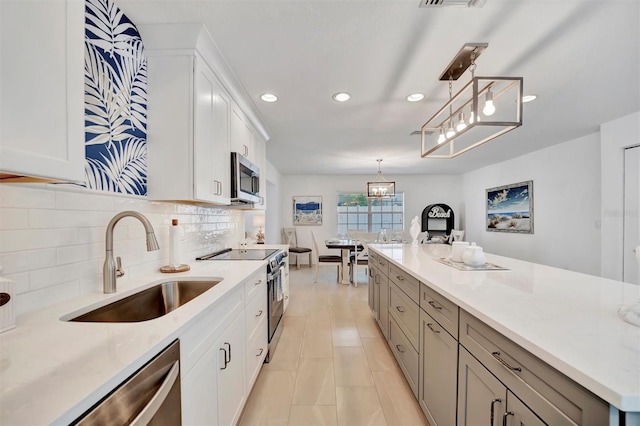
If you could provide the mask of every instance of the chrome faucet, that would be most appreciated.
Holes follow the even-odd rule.
[[[116,224],[120,219],[129,216],[134,217],[141,221],[146,231],[146,237],[147,251],[154,251],[160,249],[152,226],[148,219],[140,213],[133,211],[124,211],[114,216],[109,223],[106,230],[106,247],[105,260],[103,268],[103,291],[107,294],[116,292],[116,278],[125,274],[121,269],[120,258],[118,257],[117,266],[113,256],[113,231]]]

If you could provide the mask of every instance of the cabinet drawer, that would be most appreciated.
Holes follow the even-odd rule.
[[[246,335],[248,339],[253,335],[260,322],[267,317],[267,290],[266,286],[259,286],[259,289],[255,295],[255,297],[248,302],[245,308],[245,317]]]
[[[245,280],[245,301],[248,302],[256,293],[260,288],[266,288],[266,268],[257,271]],[[265,298],[266,301],[266,295]]]
[[[458,339],[458,329],[459,319],[458,306],[430,288],[427,284],[422,283],[420,287],[420,307],[432,317],[455,338]]]
[[[419,303],[420,293],[420,284],[418,280],[394,265],[391,265],[389,269],[389,278],[413,300],[417,304]]]
[[[396,320],[398,324],[405,334],[415,350],[418,348],[419,324],[419,310],[418,305],[414,302],[393,283],[390,283],[389,307],[388,305],[389,312]]]
[[[388,276],[389,274],[389,268],[390,263],[387,259],[382,256],[377,256],[377,266],[379,270],[383,275]]]
[[[389,344],[416,398],[418,398],[418,382],[419,360],[418,354],[402,331],[393,317],[389,318]]]
[[[268,351],[268,333],[266,316],[263,316],[261,321],[258,324],[254,333],[248,341],[246,349],[246,364],[247,394],[250,392],[252,387],[255,382]]]
[[[519,398],[535,412],[547,413],[546,418],[566,419],[565,423],[572,422],[579,425],[596,425],[607,424],[609,408],[608,404],[584,388],[468,313],[460,309],[460,343]],[[555,408],[555,412],[549,409],[550,406]]]
[[[236,289],[222,299],[213,307],[208,310],[203,312],[193,321],[193,325],[180,335],[181,368],[182,374],[186,374],[204,354],[222,332],[243,309],[242,300],[243,294],[241,287]]]

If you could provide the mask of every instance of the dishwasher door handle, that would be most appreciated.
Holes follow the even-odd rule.
[[[177,359],[173,364],[162,384],[156,393],[149,402],[133,420],[130,425],[133,426],[140,426],[147,425],[160,408],[167,397],[179,375],[180,368],[179,367],[179,362]]]

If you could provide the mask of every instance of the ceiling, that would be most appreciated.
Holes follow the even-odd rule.
[[[419,8],[419,0],[114,0],[136,24],[179,22],[204,23],[246,91],[271,137],[267,144],[267,158],[283,174],[376,174],[376,159],[382,158],[382,172],[387,178],[400,174],[459,174],[597,131],[600,123],[640,110],[640,2],[636,0],[488,0],[483,7],[450,6]],[[488,47],[477,60],[476,75],[524,77],[524,92],[538,94],[538,100],[524,105],[522,127],[454,159],[424,159],[420,157],[420,135],[411,135],[448,100],[448,84],[438,78],[465,42],[486,42]],[[348,91],[353,99],[342,104],[331,98],[338,91]],[[258,97],[267,91],[279,97],[276,103],[263,103]],[[406,102],[407,94],[424,92],[425,100],[415,103]],[[454,85],[454,93],[471,78],[468,71]]]

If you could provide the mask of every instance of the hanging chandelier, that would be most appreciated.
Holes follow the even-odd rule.
[[[369,198],[389,198],[395,196],[395,182],[386,181],[382,175],[380,167],[380,163],[384,160],[380,159],[377,159],[378,165],[378,172],[375,181],[367,182],[366,189],[368,199]]]
[[[474,75],[476,67],[475,61],[488,45],[487,43],[466,43],[440,77],[440,81],[449,81],[449,101],[421,127],[421,158],[453,158],[514,129],[522,125],[522,107],[523,77],[478,77]],[[468,68],[471,72],[471,80],[454,96],[452,92],[453,81],[458,79]]]

